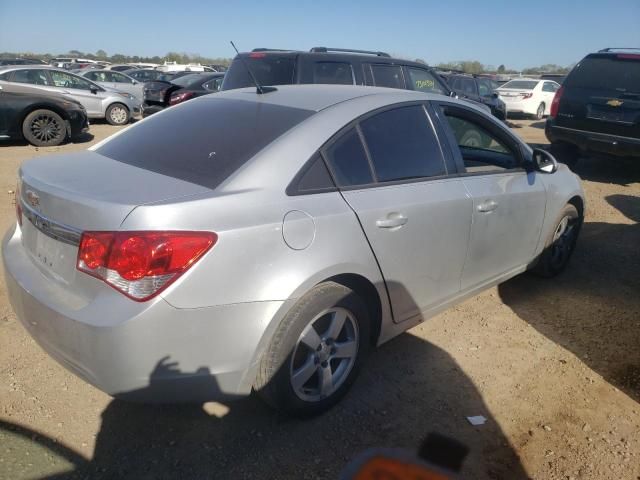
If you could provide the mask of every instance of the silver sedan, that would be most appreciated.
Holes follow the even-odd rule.
[[[29,66],[16,66],[0,67],[0,80],[21,84],[27,84],[43,91],[55,92],[71,98],[82,104],[85,108],[89,118],[103,118],[113,125],[125,125],[132,119],[142,119],[141,100],[129,93],[107,87],[101,86],[75,74],[62,70],[42,65],[31,65]]]
[[[546,152],[531,149],[499,121],[468,103],[437,95],[371,87],[312,85],[281,87],[263,94],[247,88],[204,96],[162,112],[84,151],[40,158],[24,163],[19,172],[16,225],[4,239],[3,254],[11,303],[23,325],[47,352],[70,370],[112,396],[141,401],[197,401],[234,399],[256,391],[273,406],[295,415],[317,414],[331,407],[346,393],[370,350],[455,303],[530,269],[549,278],[566,268],[583,221],[585,200],[578,178]]]

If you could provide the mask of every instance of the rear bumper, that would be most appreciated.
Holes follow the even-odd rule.
[[[157,104],[151,105],[144,104],[142,108],[142,116],[145,118],[151,115],[160,111],[164,110],[166,107]]]
[[[640,139],[619,136],[581,130],[558,126],[554,118],[550,118],[546,120],[545,129],[545,133],[547,138],[552,144],[557,143],[569,144],[579,148],[582,152],[599,154],[620,157],[633,157],[640,158]]]
[[[74,300],[66,303],[61,289],[35,265],[23,247],[18,230],[7,234],[2,246],[6,282],[12,306],[19,320],[41,347],[64,367],[101,390],[113,396],[129,400],[151,402],[197,402],[234,399],[250,393],[254,379],[265,330],[284,302],[258,302],[193,309],[176,309],[161,298],[142,303],[132,301],[107,287],[103,296],[84,305]],[[87,275],[87,282],[95,280]]]
[[[535,114],[539,105],[527,100],[523,101],[507,101],[503,99],[508,113],[514,113]]]

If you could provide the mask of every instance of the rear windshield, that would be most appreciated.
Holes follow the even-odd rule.
[[[568,87],[614,90],[640,93],[640,56],[636,55],[609,55],[603,56],[586,57],[575,67],[565,81],[564,85]]]
[[[526,90],[533,90],[539,82],[535,80],[528,81],[526,80],[513,80],[503,84],[501,88],[506,88]]]
[[[189,102],[180,107],[175,107],[153,116],[116,136],[97,149],[97,153],[123,163],[214,189],[263,148],[314,113],[313,111],[250,101],[219,98],[208,98]]]
[[[283,56],[260,53],[254,53],[247,55],[243,55],[241,59],[236,57],[230,66],[223,81],[222,90],[227,90],[255,86],[247,70],[248,67],[261,85],[269,86],[274,85],[285,85],[294,83],[294,70],[295,58],[292,56]]]
[[[187,87],[193,85],[198,85],[205,82],[204,81],[209,77],[202,74],[191,74],[182,76],[175,79],[171,80],[171,83],[183,87]]]

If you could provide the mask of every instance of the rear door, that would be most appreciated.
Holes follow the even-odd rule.
[[[561,86],[555,82],[551,81],[544,81],[541,88],[542,100],[545,104],[545,115],[549,115],[551,105],[556,92]]]
[[[345,199],[357,215],[385,278],[396,322],[404,321],[442,303],[459,292],[461,274],[468,242],[471,219],[471,201],[460,178],[450,175],[453,164],[447,164],[438,140],[424,106],[414,104],[409,106],[396,107],[373,114],[347,130],[322,151],[330,170]]]
[[[577,64],[563,83],[563,91],[556,120],[557,126],[637,138],[640,138],[640,55],[623,53],[603,53],[590,55]]]
[[[461,285],[463,291],[473,289],[527,265],[533,259],[540,235],[544,218],[546,202],[546,188],[539,173],[524,171],[523,158],[526,152],[522,152],[518,142],[506,128],[465,107],[445,103],[440,106],[439,117],[447,132],[451,148],[454,152],[462,175],[462,180],[473,202],[473,218],[468,253],[463,272]]]

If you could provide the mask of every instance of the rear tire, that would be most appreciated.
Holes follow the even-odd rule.
[[[316,415],[328,410],[344,396],[353,383],[370,348],[370,323],[366,306],[362,299],[349,288],[334,282],[325,282],[313,288],[294,305],[278,327],[267,350],[262,357],[254,389],[271,406],[290,415],[301,417]]]
[[[543,119],[545,114],[544,114],[546,106],[545,106],[544,102],[539,105],[534,117],[537,120],[541,120]]]
[[[33,145],[40,147],[49,146],[57,146],[64,142],[67,136],[67,129],[66,124],[62,117],[53,111],[45,109],[38,109],[28,114],[23,122],[22,129],[23,135],[26,140]]]
[[[542,277],[551,278],[561,273],[566,267],[574,250],[583,220],[575,206],[571,204],[567,204],[560,213],[555,223],[553,231],[550,234],[545,244],[545,248],[539,257],[536,265],[532,271]]]
[[[105,116],[106,119],[109,124],[117,126],[125,125],[129,122],[130,118],[130,113],[128,108],[124,104],[118,103],[114,103],[109,106],[106,111]]]

